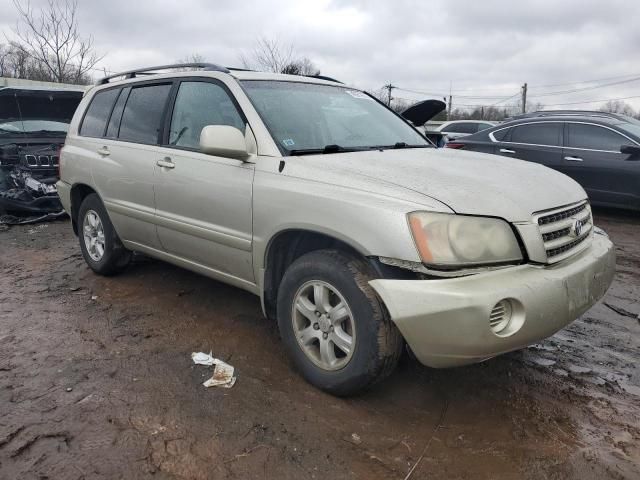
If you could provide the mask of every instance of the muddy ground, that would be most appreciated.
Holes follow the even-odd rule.
[[[640,215],[596,210],[596,221],[609,232],[617,246],[618,266],[615,282],[605,299],[576,322],[544,343],[473,366],[449,370],[429,370],[406,357],[391,379],[358,398],[336,399],[309,386],[293,371],[284,354],[275,326],[263,319],[257,297],[160,262],[140,260],[119,277],[101,278],[88,271],[68,221],[19,227],[0,232],[0,479],[133,479],[137,478],[182,479],[300,479],[307,478],[402,479],[425,452],[411,479],[546,479],[640,479],[640,370],[637,365],[640,348]],[[210,368],[192,365],[190,353],[210,350],[235,366],[239,379],[233,389],[205,389],[201,383],[210,376]]]

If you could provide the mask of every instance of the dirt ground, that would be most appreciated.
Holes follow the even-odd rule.
[[[334,398],[309,386],[293,370],[285,356],[274,325],[262,317],[257,297],[160,262],[139,259],[126,273],[109,279],[96,276],[86,267],[68,221],[13,228],[0,232],[0,479],[131,479],[152,477],[162,479],[300,479],[307,478],[402,479],[424,453],[411,479],[565,479],[640,479],[640,370],[637,365],[640,347],[640,215],[597,210],[595,221],[609,232],[617,247],[618,265],[615,283],[604,300],[567,328],[541,344],[473,366],[448,370],[431,370],[406,357],[392,377],[364,395],[349,399]],[[208,351],[234,365],[239,379],[233,389],[205,389],[201,383],[211,375],[211,368],[191,364],[191,351]]]

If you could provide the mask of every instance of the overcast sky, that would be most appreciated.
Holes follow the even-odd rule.
[[[311,59],[323,73],[364,89],[376,90],[389,81],[404,89],[426,92],[432,97],[453,92],[455,105],[469,104],[514,103],[497,97],[517,94],[522,83],[529,82],[529,101],[554,104],[640,95],[640,80],[568,94],[536,97],[543,93],[578,89],[640,77],[640,3],[636,0],[535,0],[524,2],[493,0],[426,1],[400,0],[274,0],[270,1],[196,0],[80,0],[79,10],[81,34],[93,36],[98,51],[106,56],[100,66],[115,70],[172,62],[189,54],[198,53],[209,61],[229,65],[240,65],[239,53],[250,51],[257,38],[263,36],[293,45],[298,53]],[[17,18],[12,0],[0,0],[0,28],[9,36]],[[394,95],[406,98],[426,98],[418,94],[397,90]],[[554,108],[598,108],[599,103]],[[463,98],[462,95],[473,96],[495,95],[497,98]],[[627,100],[636,108],[640,108],[640,98]],[[43,0],[31,0],[36,9]]]

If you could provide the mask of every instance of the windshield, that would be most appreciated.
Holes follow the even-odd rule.
[[[18,120],[12,120],[10,121],[0,121],[0,134],[9,134],[14,133],[18,134],[31,133],[66,133],[70,124],[62,122],[46,120],[26,120],[22,121]]]
[[[344,87],[295,82],[275,81],[260,81],[250,80],[242,83],[251,101],[282,151],[293,154],[319,150],[330,153],[347,150],[365,150],[375,148],[404,148],[432,146],[429,142],[405,122],[363,92]]]

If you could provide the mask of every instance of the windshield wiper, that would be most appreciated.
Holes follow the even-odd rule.
[[[382,145],[371,147],[369,148],[374,149],[382,150],[387,149],[395,149],[416,148],[428,148],[433,146],[429,144],[419,145],[412,145],[408,144],[405,142],[396,142],[395,144],[391,145]]]
[[[338,153],[349,152],[362,151],[364,148],[351,148],[343,147],[339,145],[335,144],[329,144],[322,148],[306,149],[302,149],[292,150],[288,153],[293,156],[307,155],[318,154],[325,154]]]

